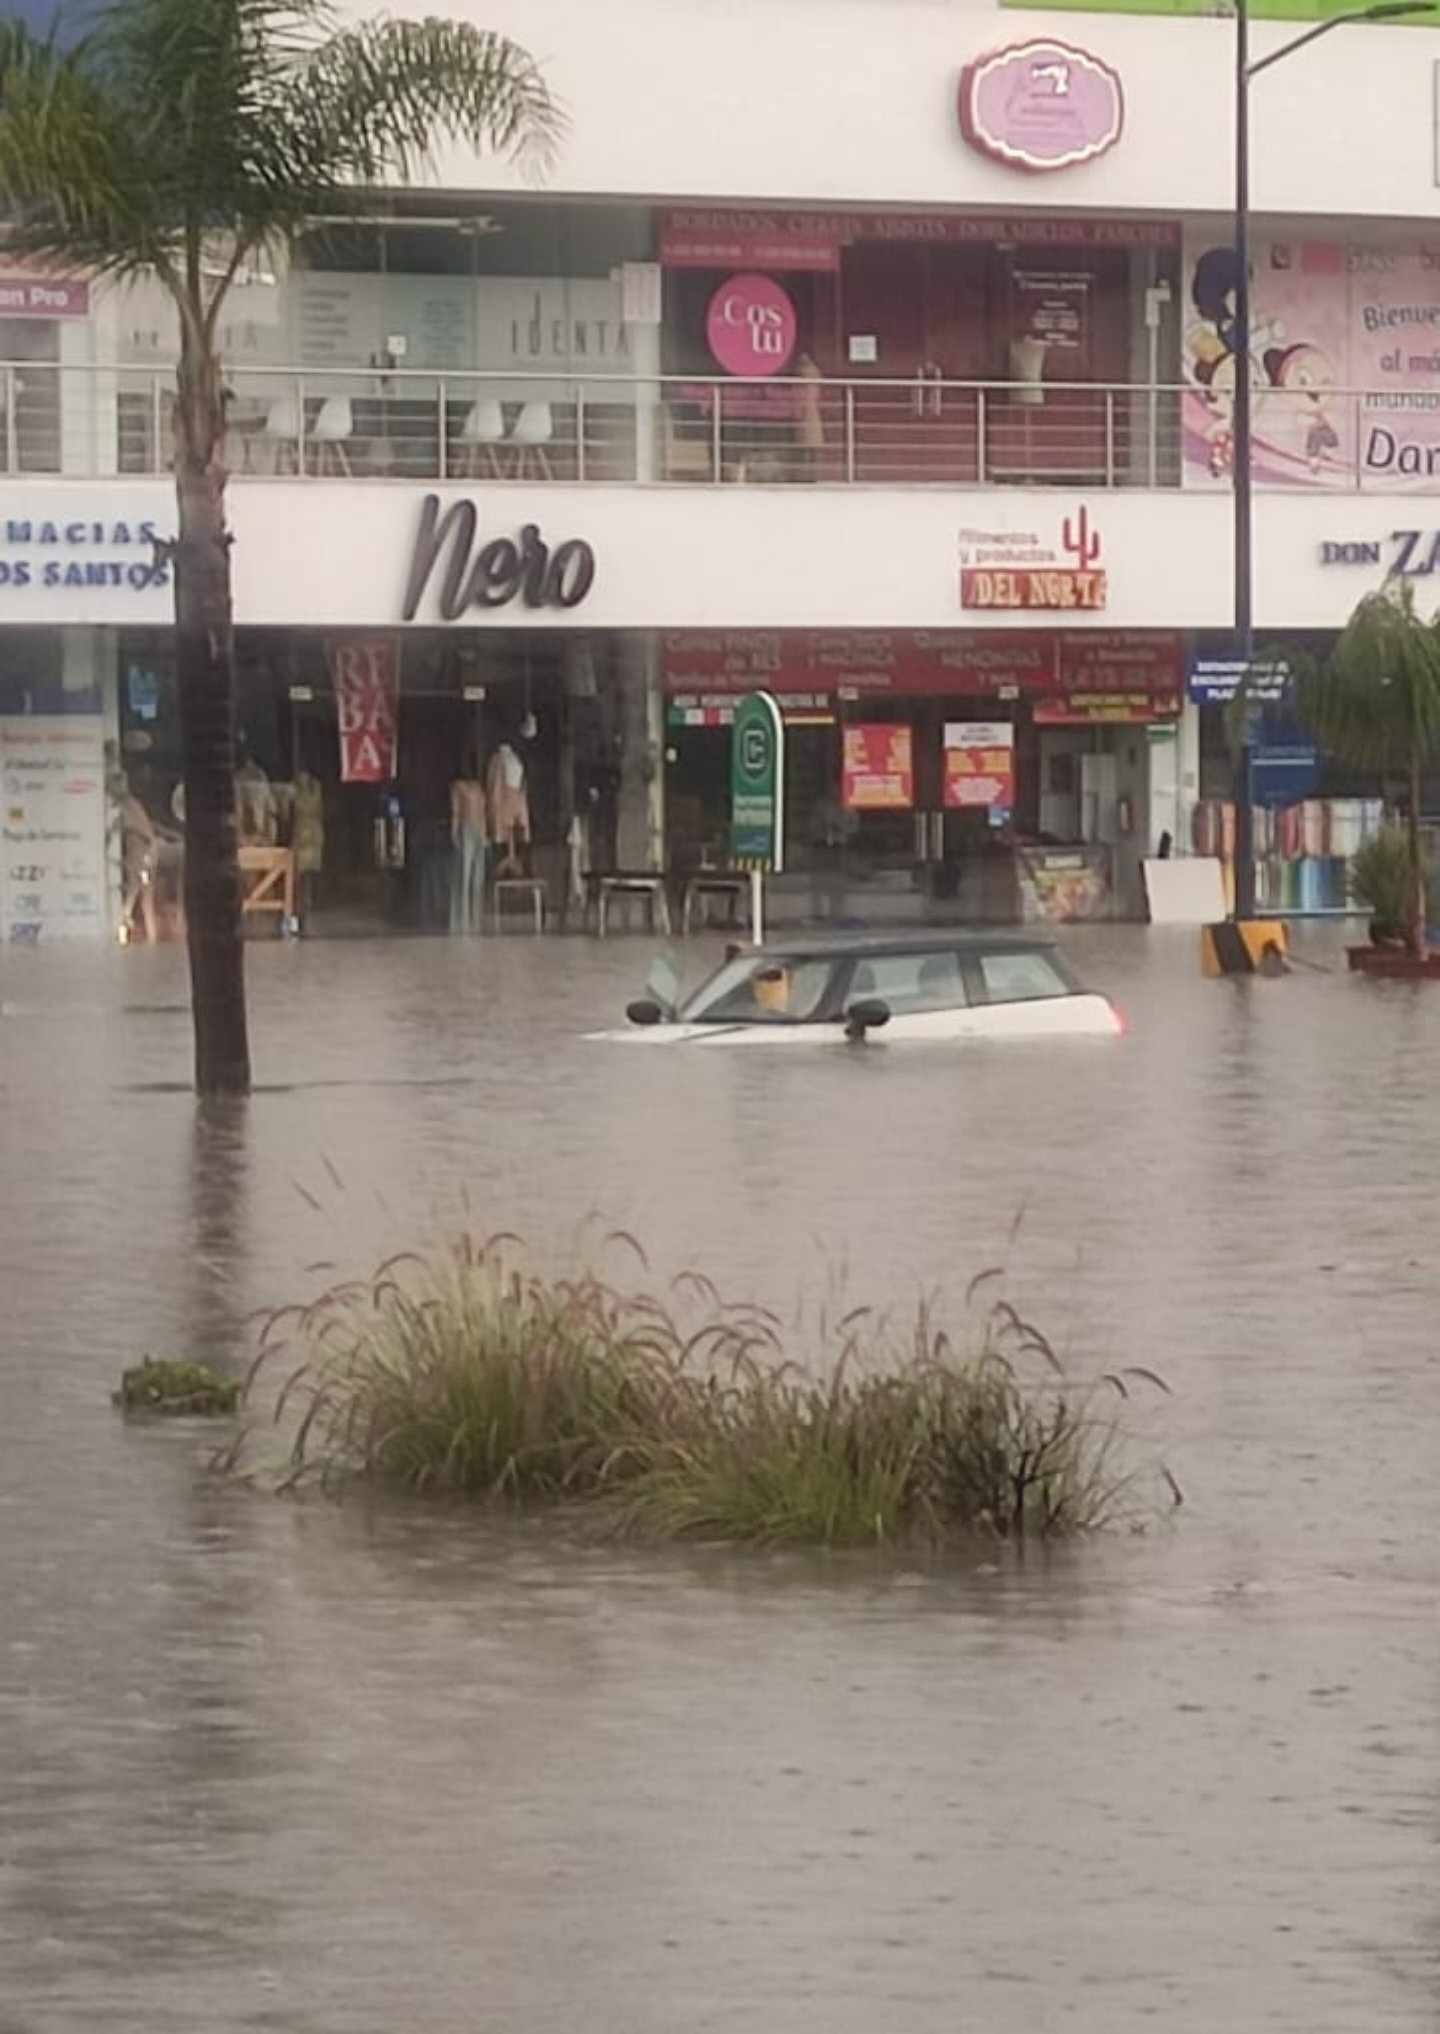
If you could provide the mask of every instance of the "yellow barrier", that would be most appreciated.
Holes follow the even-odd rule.
[[[1201,931],[1201,972],[1208,977],[1283,970],[1288,948],[1288,928],[1282,920],[1225,921],[1204,926]]]

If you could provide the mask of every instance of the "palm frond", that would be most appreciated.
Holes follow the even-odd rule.
[[[505,154],[533,171],[546,168],[552,159],[567,125],[531,55],[504,36],[451,20],[394,21],[382,19],[330,37],[300,65],[294,79],[294,117],[290,132],[297,173],[312,176],[332,199],[346,188],[409,180],[431,164],[437,142],[458,141],[483,152]]]
[[[1412,585],[1403,579],[1361,600],[1329,660],[1302,673],[1297,697],[1301,717],[1327,751],[1354,768],[1390,776],[1403,775],[1415,761],[1423,768],[1440,756],[1440,625],[1423,620],[1416,612]]]
[[[234,269],[251,249],[291,243],[315,214],[345,209],[366,186],[409,180],[449,141],[504,154],[532,168],[549,162],[565,124],[532,57],[508,39],[456,21],[380,21],[338,30],[328,0],[111,0],[88,35],[68,51],[11,23],[0,24],[0,207],[14,220],[11,247],[97,274],[123,278],[154,271],[193,309],[192,329],[215,316],[227,285],[203,290],[201,249],[218,241],[235,252]]]

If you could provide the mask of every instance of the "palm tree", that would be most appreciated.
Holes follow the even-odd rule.
[[[230,557],[225,508],[225,393],[215,334],[228,290],[248,264],[291,245],[315,216],[342,212],[375,189],[411,178],[442,139],[544,163],[560,134],[563,121],[533,60],[509,40],[450,20],[387,21],[339,30],[326,0],[110,0],[75,45],[37,37],[16,21],[0,25],[0,208],[11,217],[6,246],[102,278],[157,277],[177,307],[180,351],[174,417],[177,538],[160,550],[172,566],[186,820],[185,884],[198,1092],[244,1093],[250,1082],[234,803],[235,698]]]
[[[1423,621],[1416,612],[1412,584],[1403,579],[1361,599],[1329,660],[1299,674],[1298,710],[1322,746],[1343,763],[1386,779],[1403,781],[1407,789],[1408,905],[1405,924],[1406,944],[1414,955],[1423,956],[1426,949],[1426,879],[1419,829],[1423,773],[1440,755],[1440,620]]]

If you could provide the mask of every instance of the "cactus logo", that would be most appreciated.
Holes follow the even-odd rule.
[[[1061,516],[1058,530],[1052,537],[1036,527],[1005,530],[960,529],[959,544],[961,604],[967,608],[1093,612],[1105,610],[1108,597],[1107,573],[1101,568],[1104,540],[1085,503]]]
[[[1071,519],[1068,515],[1062,519],[1062,544],[1065,551],[1073,555],[1079,568],[1087,569],[1099,562],[1101,551],[1101,539],[1098,531],[1092,531],[1089,521],[1087,508],[1082,503],[1074,520],[1073,532]]]

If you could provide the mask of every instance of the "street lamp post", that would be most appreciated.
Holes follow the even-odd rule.
[[[1234,235],[1236,263],[1233,352],[1235,367],[1232,443],[1234,523],[1234,607],[1236,650],[1243,703],[1254,652],[1249,220],[1249,91],[1251,81],[1265,70],[1334,29],[1356,22],[1391,20],[1434,12],[1431,1],[1390,0],[1333,15],[1252,63],[1249,57],[1249,0],[1235,0],[1235,153],[1236,185]],[[1245,704],[1236,770],[1233,918],[1241,922],[1253,917],[1256,902],[1251,791],[1250,707]]]

